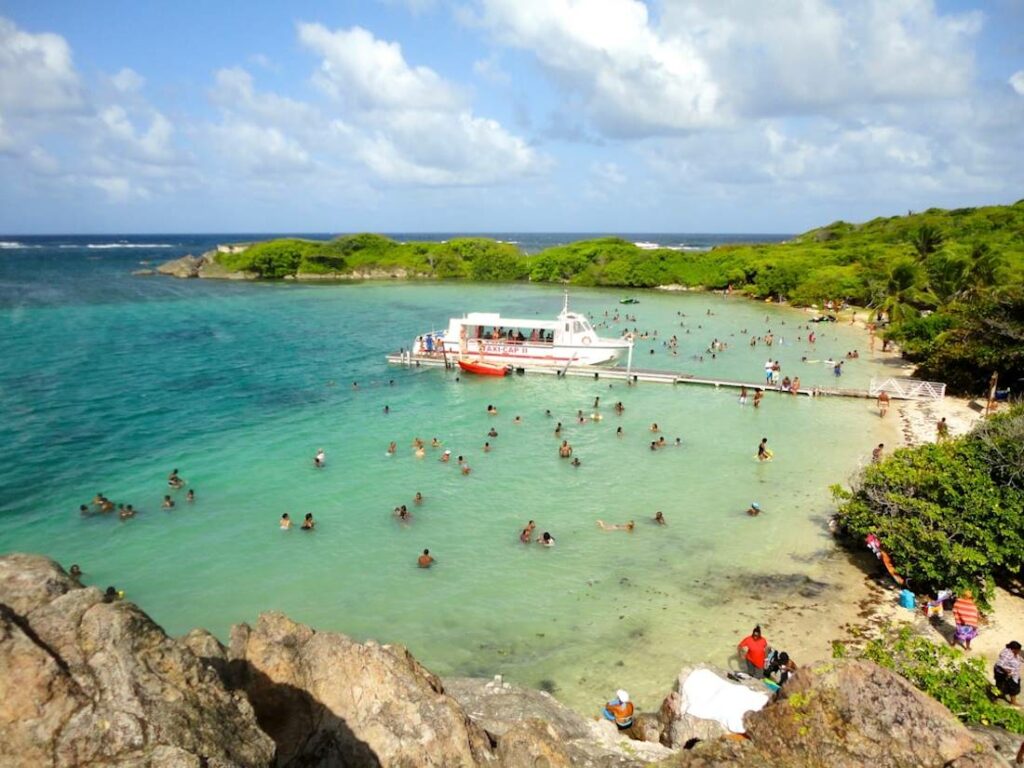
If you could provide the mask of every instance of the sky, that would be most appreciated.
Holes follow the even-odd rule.
[[[840,219],[854,221],[936,207],[1006,204],[1024,198],[1024,0],[969,2],[914,0],[403,0],[268,1],[0,0],[0,232],[11,234],[227,232],[798,232]]]

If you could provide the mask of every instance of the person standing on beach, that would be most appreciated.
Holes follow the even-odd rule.
[[[762,679],[764,675],[764,668],[768,645],[767,641],[762,635],[760,625],[754,627],[750,636],[743,639],[737,646],[739,652],[744,654],[744,659],[747,673],[757,679]]]
[[[972,591],[968,589],[963,591],[955,602],[952,610],[955,626],[954,644],[959,643],[963,645],[965,650],[969,651],[971,642],[978,634],[978,625],[980,621],[979,611],[973,599]]]
[[[889,408],[890,400],[888,393],[883,390],[878,394],[877,404],[879,411],[879,416],[884,418]]]
[[[881,462],[883,456],[884,448],[884,443],[879,443],[877,447],[872,451],[872,462],[876,464]]]
[[[949,428],[946,417],[942,417],[937,424],[937,442],[941,442],[949,438]]]
[[[1020,694],[1021,644],[1016,641],[1010,641],[1000,653],[994,667],[994,677],[997,689],[1005,696],[1011,705],[1016,705],[1016,697]]]

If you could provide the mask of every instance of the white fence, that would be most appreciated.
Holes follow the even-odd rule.
[[[945,383],[931,382],[901,377],[883,378],[872,377],[870,384],[869,392],[872,397],[876,397],[880,392],[885,391],[892,397],[898,399],[906,399],[925,400],[940,399],[944,397],[946,387]]]

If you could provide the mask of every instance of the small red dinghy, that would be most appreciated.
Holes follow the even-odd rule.
[[[467,372],[479,375],[494,376],[506,376],[508,373],[508,367],[485,362],[477,362],[462,360],[461,359],[457,361],[461,369]]]

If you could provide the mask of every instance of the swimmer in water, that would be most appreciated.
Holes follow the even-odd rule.
[[[420,568],[430,568],[435,561],[434,557],[430,555],[429,549],[424,549],[417,562]]]
[[[552,416],[550,409],[546,409],[545,414],[545,415],[547,418],[551,418]]]
[[[421,492],[416,492],[416,493],[413,500],[415,504],[421,504],[424,500],[424,498]]]
[[[485,442],[483,446],[483,452],[487,453],[491,451],[491,447],[489,442]]]
[[[467,462],[460,462],[460,467],[462,475],[468,475],[471,473],[471,469]]]
[[[607,524],[598,519],[597,524],[601,529],[606,531],[623,530],[632,533],[635,527],[635,522],[632,520],[625,524]]]
[[[383,409],[383,413],[387,416],[390,412],[390,410],[389,405],[385,405]]]
[[[581,462],[579,458],[575,457],[570,463],[572,467],[577,467],[581,466]]]
[[[554,435],[556,436],[560,435],[562,429],[562,425],[561,422],[558,422],[554,431]]]
[[[758,389],[754,394],[753,402],[753,406],[757,409],[760,405],[761,401],[763,397],[763,390]]]
[[[79,511],[82,516],[89,516],[91,513],[87,505],[82,504],[79,508]]]
[[[488,415],[498,415],[498,409],[492,404],[487,405],[487,411]]]
[[[285,530],[290,529],[291,525],[291,521],[289,513],[284,513],[281,517],[279,521],[279,525],[280,529]]]
[[[186,501],[190,503],[195,501],[195,495],[194,490],[190,489],[186,495]],[[131,508],[131,505],[128,506]]]
[[[494,438],[498,436],[498,432],[493,427],[489,430],[488,435],[489,437]]]
[[[437,448],[441,447],[441,443],[436,436],[432,439],[431,446],[433,448]]]
[[[178,469],[174,468],[168,477],[168,486],[175,489],[179,489],[185,485],[185,481],[178,475]]]
[[[602,420],[603,416],[599,413],[591,413],[591,418],[594,422],[598,422]]]
[[[650,431],[654,433],[660,432],[660,428],[659,428],[657,423],[652,423],[650,427]]]
[[[650,450],[653,451],[657,451],[658,447],[658,445],[657,441],[651,441],[650,446]]]
[[[326,456],[324,451],[321,447],[316,453],[314,459],[314,468],[323,468],[325,464]]]
[[[306,513],[304,520],[301,526],[302,530],[312,531],[315,526],[315,522],[312,513]]]
[[[171,509],[176,505],[169,495],[165,495],[164,499],[162,503],[162,507],[166,509]]]
[[[421,446],[416,447],[414,453],[415,457],[420,459],[425,457],[425,449]]]
[[[668,524],[664,517],[663,512],[657,511],[654,517],[654,522],[659,525],[664,526]]]
[[[742,386],[740,391],[739,402],[740,405],[746,405],[747,401],[747,386]]]
[[[534,521],[530,520],[526,526],[522,531],[520,535],[520,540],[522,543],[529,544],[532,538],[532,533],[536,526]]]
[[[394,455],[397,449],[397,445],[395,441],[391,441],[387,449],[387,455]]]
[[[760,505],[756,502],[752,502],[750,506],[745,512],[750,516],[755,516],[759,515],[762,511]]]
[[[765,461],[772,458],[772,453],[767,446],[767,437],[764,437],[760,443],[757,450],[757,459],[760,461]]]
[[[516,415],[513,420],[513,424],[520,424],[522,420],[520,416]]]
[[[623,429],[620,425],[616,430],[616,434],[618,437],[622,437],[624,433],[623,434]]]
[[[445,463],[450,462],[451,454],[451,450],[445,450],[442,456],[439,460],[440,462]]]
[[[548,532],[544,532],[539,538],[538,536],[537,542],[546,547],[551,547],[555,546],[555,540],[553,536]]]
[[[563,440],[561,445],[559,448],[559,456],[562,458],[567,458],[571,457],[572,453],[572,448],[565,439]]]
[[[79,565],[73,563],[70,568],[69,573],[72,579],[78,580],[82,577],[83,573]]]

